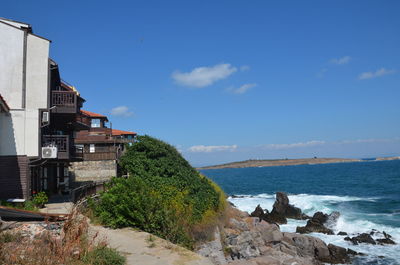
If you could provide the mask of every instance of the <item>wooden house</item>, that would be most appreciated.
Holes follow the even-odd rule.
[[[119,175],[118,160],[125,150],[125,146],[133,143],[135,139],[136,133],[134,132],[124,131],[110,128],[107,126],[108,122],[107,116],[100,114],[84,110],[81,110],[81,117],[82,121],[89,126],[89,129],[79,131],[76,136],[75,143],[76,147],[83,150],[83,161],[73,163],[70,169],[77,181],[88,180],[102,180]]]

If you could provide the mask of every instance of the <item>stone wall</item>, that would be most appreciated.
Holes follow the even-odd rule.
[[[77,181],[98,181],[107,180],[112,177],[117,176],[117,160],[103,160],[101,161],[89,161],[75,162],[71,163],[71,165],[69,169],[72,180]]]

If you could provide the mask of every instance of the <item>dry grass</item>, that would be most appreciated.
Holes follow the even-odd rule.
[[[210,241],[214,239],[215,232],[216,227],[218,227],[220,232],[225,231],[223,230],[231,228],[230,220],[233,219],[241,220],[245,217],[244,213],[233,207],[225,201],[223,208],[217,215],[213,215],[207,218],[207,214],[205,220],[199,224],[194,225],[190,232],[197,244]]]
[[[87,219],[74,210],[70,216],[65,222],[60,235],[46,231],[34,238],[26,237],[16,234],[10,237],[10,232],[2,232],[0,237],[6,240],[0,240],[0,264],[40,265],[48,265],[69,264],[71,265],[88,264],[82,260],[88,253],[96,248],[105,246],[105,242],[95,243],[96,235],[88,239],[88,224]]]

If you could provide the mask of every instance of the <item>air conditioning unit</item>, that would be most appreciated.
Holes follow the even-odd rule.
[[[49,123],[49,112],[42,112],[42,123]]]
[[[42,147],[42,158],[48,159],[52,159],[57,158],[57,147]]]

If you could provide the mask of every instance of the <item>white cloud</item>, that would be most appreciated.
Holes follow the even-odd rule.
[[[395,73],[396,71],[392,69],[393,70],[388,70],[384,68],[381,68],[374,72],[365,72],[360,74],[358,78],[361,80],[374,78]]]
[[[232,152],[236,150],[237,149],[237,145],[226,145],[214,146],[196,145],[198,146],[193,146],[188,149],[191,152],[203,152],[207,153],[221,151],[228,151]]]
[[[243,94],[245,93],[250,89],[257,86],[257,84],[253,83],[249,84],[245,84],[237,88],[232,87],[227,89],[227,91],[231,92],[235,94]]]
[[[324,74],[329,70],[326,68],[324,68],[320,70],[316,75],[317,78],[322,78],[326,75]]]
[[[201,67],[195,68],[190,72],[183,73],[178,70],[173,73],[172,76],[176,83],[183,86],[194,87],[205,87],[211,85],[217,81],[224,79],[228,77],[232,74],[237,71],[237,68],[229,64],[218,64],[213,66],[207,67]]]
[[[288,144],[272,144],[264,145],[265,148],[270,149],[278,150],[279,149],[289,149],[293,148],[306,147],[322,145],[326,143],[327,142],[323,141],[313,140],[314,141],[303,142]]]
[[[250,66],[246,65],[244,65],[240,67],[240,71],[243,71],[241,72],[246,71],[250,70]]]
[[[111,115],[115,116],[128,117],[133,115],[133,112],[129,111],[129,108],[126,106],[119,106],[112,109],[111,110]]]
[[[338,58],[334,58],[329,61],[333,64],[341,65],[346,64],[350,62],[351,58],[350,56],[343,56],[345,57]]]
[[[392,139],[376,139],[373,138],[369,139],[364,139],[348,140],[344,140],[338,143],[343,144],[348,144],[365,143],[376,143],[389,142],[393,140],[396,140],[396,138]]]

